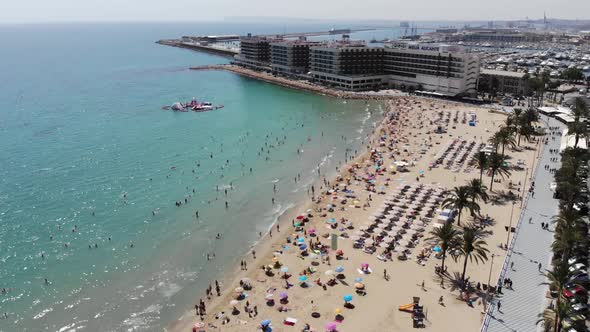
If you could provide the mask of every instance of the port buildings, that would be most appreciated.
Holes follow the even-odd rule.
[[[487,92],[493,92],[504,94],[511,94],[517,96],[528,96],[531,90],[526,73],[506,71],[482,69],[479,82],[479,90]]]
[[[304,40],[270,40],[265,37],[257,37],[247,36],[242,39],[242,50],[234,59],[235,64],[257,70],[267,71],[282,75],[308,79],[313,82],[338,89],[350,91],[362,91],[392,88],[413,88],[425,92],[448,96],[475,95],[479,76],[480,59],[477,54],[468,52],[465,48],[458,46],[396,42],[377,47],[369,46],[360,41],[352,41],[347,38],[331,42],[312,42]]]

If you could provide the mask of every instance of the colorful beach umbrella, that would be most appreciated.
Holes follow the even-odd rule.
[[[334,218],[330,218],[328,221],[328,223],[336,223],[336,219]]]
[[[361,282],[364,280],[360,277],[358,277],[353,280],[356,282]]]
[[[335,269],[335,272],[340,273],[342,273],[344,270],[345,269],[341,266],[337,266]]]
[[[279,298],[282,299],[286,299],[288,298],[288,294],[286,292],[282,292],[279,294]]]
[[[284,266],[279,270],[283,273],[287,273],[289,269],[288,267]]]
[[[307,281],[308,277],[307,279],[307,276],[303,275],[304,276],[300,276],[299,279],[302,283],[303,282]]]
[[[437,246],[436,246],[432,249],[433,251],[438,253],[442,251],[441,247]]]
[[[352,295],[348,294],[343,297],[343,298],[345,302],[349,302],[352,301],[353,297]]]
[[[266,326],[270,325],[271,321],[270,319],[264,319],[266,320],[262,320],[261,323],[262,326]]]
[[[307,249],[307,245],[305,244],[301,244],[300,246],[299,244],[299,249],[302,250],[306,250]]]
[[[325,327],[327,332],[332,332],[336,331],[337,325],[337,323],[331,322],[332,323],[327,323]]]

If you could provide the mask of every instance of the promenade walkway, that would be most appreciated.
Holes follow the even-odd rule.
[[[549,137],[549,143],[544,146],[538,162],[537,170],[533,178],[535,182],[535,190],[534,197],[530,194],[525,199],[525,203],[512,244],[512,248],[509,252],[499,279],[511,278],[513,285],[513,289],[502,288],[503,295],[496,296],[491,309],[491,315],[482,327],[482,331],[493,332],[516,332],[539,331],[542,324],[536,324],[539,319],[538,314],[542,312],[546,306],[548,300],[545,296],[548,288],[544,285],[539,285],[546,280],[542,272],[549,268],[552,253],[550,247],[553,240],[553,224],[548,231],[541,228],[541,223],[550,223],[551,219],[558,211],[558,200],[553,198],[553,191],[549,188],[554,176],[549,171],[544,169],[544,165],[549,165],[553,168],[560,168],[560,162],[550,162],[550,158],[559,156],[550,153],[549,149],[560,149],[561,137],[556,137],[554,141]],[[565,129],[563,124],[554,119],[543,116],[540,117],[551,126],[558,126]],[[501,302],[501,307],[498,311],[498,302]],[[541,271],[538,269],[541,262]]]

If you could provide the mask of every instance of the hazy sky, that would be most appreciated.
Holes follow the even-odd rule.
[[[427,20],[492,20],[534,18],[541,18],[545,10],[548,17],[578,19],[590,19],[590,0],[413,0],[242,0],[0,0],[0,23],[22,22],[73,21],[190,21],[219,20],[229,16],[273,16],[308,18],[354,19]]]

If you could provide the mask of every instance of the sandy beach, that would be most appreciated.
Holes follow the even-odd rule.
[[[232,275],[220,281],[221,296],[217,296],[214,283],[210,299],[203,293],[207,313],[200,318],[191,307],[168,331],[191,331],[196,322],[202,322],[201,331],[258,331],[262,320],[271,320],[272,331],[302,331],[306,323],[315,331],[325,331],[334,324],[337,331],[413,331],[411,313],[399,310],[399,306],[412,303],[414,297],[419,297],[425,313],[425,328],[434,331],[477,331],[482,323],[484,306],[480,298],[484,293],[472,293],[470,303],[461,298],[456,282],[463,268],[463,257],[457,260],[447,257],[448,273],[442,277],[434,271],[441,261],[433,250],[434,245],[426,240],[435,224],[445,192],[480,176],[480,171],[469,163],[474,152],[484,146],[505,120],[506,115],[471,105],[410,97],[401,97],[386,101],[388,114],[372,136],[367,152],[340,169],[338,177],[314,188],[313,198],[302,203],[282,216],[272,231],[263,236],[253,252],[237,253],[247,263],[247,270],[237,266]],[[510,176],[494,184],[487,203],[480,202],[481,214],[491,221],[484,227],[493,233],[485,239],[493,260],[481,263],[469,262],[466,274],[472,284],[487,284],[490,273],[493,285],[501,269],[506,251],[499,246],[508,242],[505,227],[518,221],[521,205],[507,203],[499,198],[510,191],[520,197],[533,170],[537,144],[523,140],[516,149],[505,148],[512,166],[520,162],[522,169],[512,169]],[[398,243],[390,259],[384,252],[386,247],[378,245],[375,252],[361,248],[353,248],[354,241],[362,237],[367,241],[382,241],[374,233],[364,233],[391,200],[405,190],[416,191],[428,203]],[[472,222],[473,218],[465,211],[461,219],[462,225]],[[402,218],[409,216],[408,207],[399,205]],[[483,182],[489,189],[491,177],[484,171]],[[342,254],[331,248],[332,236],[337,236],[337,248]],[[352,300],[345,306],[345,295],[352,295]],[[407,248],[407,260],[398,259]],[[371,273],[361,271],[367,263]],[[475,126],[468,125],[472,116],[475,120]],[[357,293],[358,282],[365,287]],[[292,325],[283,324],[286,320],[296,322]],[[433,212],[421,215],[426,209]]]

